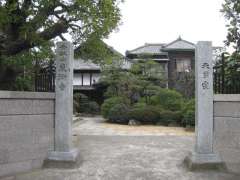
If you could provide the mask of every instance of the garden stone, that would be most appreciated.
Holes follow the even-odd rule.
[[[137,126],[141,125],[141,122],[136,120],[132,120],[134,119],[130,120],[129,121],[128,125],[133,126]]]

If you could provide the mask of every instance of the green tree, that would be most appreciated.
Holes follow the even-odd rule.
[[[52,40],[58,37],[65,40],[67,34],[71,35],[74,45],[77,47],[89,37],[93,34],[100,39],[105,37],[117,27],[120,19],[120,12],[118,5],[122,0],[76,0],[72,1],[56,0],[8,0],[6,1],[2,0],[0,3],[0,43],[1,41],[0,52],[0,56],[11,56],[32,48],[37,47],[48,41]]]
[[[30,71],[36,61],[45,61],[51,60],[53,53],[53,45],[56,40],[71,40],[75,47],[75,51],[80,51],[80,49],[98,49],[97,53],[102,53],[104,57],[106,52],[102,50],[103,44],[100,43],[102,38],[107,37],[118,25],[120,21],[120,13],[119,4],[123,0],[73,0],[69,1],[61,0],[1,0],[0,4],[0,81],[1,87],[7,87],[6,84],[11,87],[15,84],[15,80],[27,72],[22,70],[27,69]]]
[[[235,50],[239,52],[240,48],[240,2],[237,0],[225,0],[222,6],[221,12],[224,14],[228,22],[227,27],[228,29],[227,40],[225,41],[226,45],[230,46],[231,44],[235,49]]]
[[[153,70],[152,67],[157,65],[158,64],[151,61],[147,62],[143,61],[138,61],[140,62],[136,62],[132,66],[130,70],[125,70],[123,69],[121,64],[108,66],[104,69],[103,74],[101,80],[101,82],[106,84],[108,86],[107,91],[105,94],[108,97],[115,97],[113,96],[123,97],[129,99],[131,103],[134,103],[140,100],[140,98],[144,98],[145,102],[147,103],[150,97],[156,94],[160,88],[160,84],[163,84],[164,79],[162,76],[162,74],[156,75]]]

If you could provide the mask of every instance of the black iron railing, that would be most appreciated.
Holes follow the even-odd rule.
[[[214,66],[213,70],[213,74],[214,82],[213,80],[214,89],[214,93],[217,94],[240,94],[240,79],[239,74],[238,76],[236,72],[234,73],[229,73],[226,67],[225,57],[224,54],[222,54],[221,61],[217,66]]]
[[[35,73],[35,91],[38,92],[55,92],[55,66],[51,63],[50,65],[45,68],[41,68],[41,70]]]

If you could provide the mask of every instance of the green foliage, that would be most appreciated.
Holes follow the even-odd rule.
[[[80,47],[79,48],[75,50],[75,57],[77,58],[79,57],[86,60],[90,59],[91,60],[95,63],[103,66],[106,64],[110,64],[114,63],[114,61],[120,60],[124,58],[123,55],[116,51],[111,47],[109,46],[103,41],[97,37],[93,35],[92,36],[88,38],[86,42],[82,43]]]
[[[80,106],[80,113],[93,114],[99,114],[100,110],[100,106],[94,101],[90,101],[84,104],[81,105],[83,106]]]
[[[119,104],[129,104],[128,100],[124,99],[126,98],[120,97],[111,97],[113,98],[106,99],[102,105],[101,108],[101,113],[103,116],[103,117],[108,119],[109,117],[109,113],[111,108],[116,105]]]
[[[115,104],[109,111],[108,116],[108,120],[113,123],[122,123],[127,124],[129,120],[129,118],[128,114],[129,108],[126,104],[122,103],[118,103],[120,104]]]
[[[54,53],[53,51],[55,42],[60,40],[71,40],[73,43],[75,48],[75,52],[79,51],[80,56],[87,59],[86,54],[90,53],[89,58],[98,62],[109,58],[114,54],[112,50],[103,43],[102,39],[107,37],[119,25],[121,16],[120,13],[119,4],[123,2],[122,0],[100,0],[94,1],[84,0],[66,1],[32,0],[16,0],[12,1],[0,1],[0,85],[0,89],[15,89],[15,87],[21,88],[17,90],[28,89],[28,87],[19,87],[20,86],[15,84],[17,78],[22,78],[26,76],[32,76],[36,65],[41,68],[41,64],[53,60]],[[9,79],[8,83],[4,80],[10,77],[8,73],[9,68],[12,72],[11,79]]]
[[[130,71],[126,71],[121,68],[121,64],[114,64],[111,66],[107,66],[104,70],[102,74],[101,82],[109,86],[106,93],[105,94],[106,97],[121,96],[128,98],[131,102],[132,104],[138,101],[142,97],[146,98],[145,99],[146,103],[148,102],[150,97],[156,94],[159,89],[159,82],[162,82],[162,76],[156,76],[154,80],[152,78],[155,73],[151,72],[151,70],[156,63],[155,63],[151,61],[149,62],[140,62],[133,65],[131,70]]]
[[[142,106],[133,107],[129,113],[129,118],[132,119],[140,121],[141,123],[148,124],[154,124],[158,121],[160,117],[160,113],[162,110],[161,108],[157,106],[153,106],[147,105],[146,106],[140,105]]]
[[[103,72],[101,79],[101,82],[106,84],[108,87],[106,92],[105,95],[107,97],[121,96],[129,99],[132,103],[136,101],[138,97],[141,90],[141,85],[140,81],[136,75],[135,77],[132,73],[128,72],[125,71],[120,68],[119,65],[111,65],[113,66],[106,67]]]
[[[9,56],[15,55],[19,53],[41,45],[47,41],[54,40],[58,37],[62,38],[64,40],[64,35],[67,34],[71,36],[74,44],[78,46],[87,39],[94,34],[99,39],[105,38],[118,26],[120,19],[120,10],[118,6],[123,0],[106,0],[90,1],[88,0],[84,1],[80,0],[70,1],[60,1],[38,0],[28,0],[24,1],[20,0],[8,1],[0,3],[0,41],[2,46],[0,46],[0,55]]]
[[[235,87],[240,87],[240,83],[239,79],[240,73],[240,53],[236,51],[231,54],[225,53],[223,54],[224,60],[220,59],[215,63],[215,74],[220,75],[224,74],[224,82],[222,81],[218,82],[224,87],[224,91],[223,93],[238,93],[233,91],[237,91],[238,88]],[[227,91],[228,89],[228,92]],[[229,91],[230,89],[230,92]]]
[[[80,108],[81,110],[80,106],[81,104],[80,101],[81,103],[84,99],[84,101],[88,101],[88,97],[86,95],[79,93],[74,93],[73,98],[73,109],[74,113],[80,113]]]
[[[12,90],[25,91],[31,91],[32,89],[32,80],[30,76],[25,76],[27,77],[17,77],[16,81],[14,85],[14,89]]]
[[[95,102],[94,101],[90,101],[86,95],[79,93],[75,93],[73,99],[73,107],[74,113],[79,113],[94,114],[98,114],[100,110],[100,109],[99,105]]]
[[[191,100],[190,100],[186,102],[182,112],[183,114],[182,125],[185,126],[195,126],[195,100],[193,99]]]
[[[148,105],[144,102],[138,102],[134,104],[133,107],[134,108],[143,108],[147,106]]]
[[[182,108],[183,102],[183,98],[181,94],[174,90],[166,89],[160,89],[158,93],[154,96],[150,98],[150,104],[155,105],[161,106],[164,110],[165,109],[173,111],[180,111]]]
[[[166,76],[165,71],[161,64],[154,61],[150,59],[151,60],[139,60],[132,65],[131,70],[130,70],[133,74],[138,75],[141,80],[149,81],[153,83],[153,85],[156,85],[161,86],[161,85],[165,86],[167,76],[166,78]]]
[[[156,124],[163,125],[176,124],[186,126],[195,126],[195,103],[194,99],[186,100],[183,99],[182,95],[174,90],[164,89],[160,89],[157,95],[150,97],[150,103],[145,102],[144,98],[136,103],[132,104],[126,101],[126,98],[120,97],[113,97],[106,100],[102,106],[102,114],[104,117],[112,122],[123,123],[127,123],[131,119],[139,121],[143,124]]]
[[[226,45],[230,46],[231,45],[233,46],[235,50],[239,52],[240,48],[240,2],[236,0],[224,0],[221,11],[225,16],[226,20],[228,21],[227,28],[228,32],[227,36],[227,40],[225,41]]]
[[[166,125],[170,124],[171,123],[181,124],[180,123],[182,118],[182,114],[181,111],[173,111],[167,110],[163,110],[160,112],[160,116],[157,122],[157,124]]]
[[[182,94],[184,97],[185,98],[189,99],[194,97],[195,95],[195,72],[193,71],[189,72],[181,73],[175,73],[173,76],[172,80],[174,83],[174,89]]]

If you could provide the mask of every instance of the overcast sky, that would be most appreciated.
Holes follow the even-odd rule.
[[[168,43],[178,38],[179,34],[184,39],[195,43],[200,40],[204,40],[213,41],[213,45],[218,46],[223,46],[223,42],[226,37],[226,29],[225,25],[226,23],[224,18],[220,11],[223,0],[125,0],[125,4],[121,5],[122,15],[122,24],[116,32],[112,33],[106,41],[110,45],[120,52],[124,54],[126,50],[131,50],[147,43]]]

